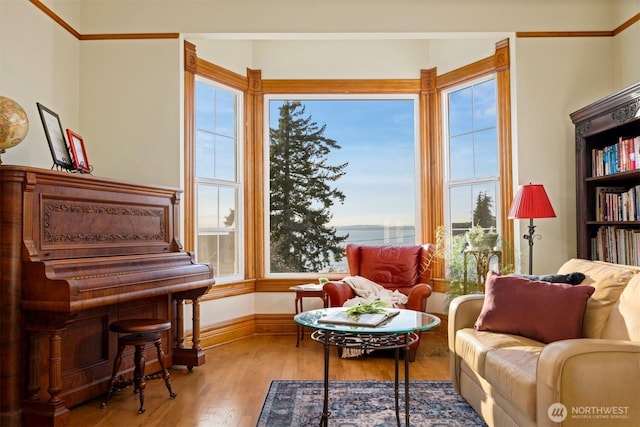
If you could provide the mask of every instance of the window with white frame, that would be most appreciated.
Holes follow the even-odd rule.
[[[473,226],[499,229],[500,208],[499,183],[500,179],[496,85],[495,74],[457,86],[442,92],[445,167],[444,191],[445,207],[445,224],[452,236],[462,235]]]
[[[241,133],[243,96],[241,92],[221,85],[198,76],[195,83],[195,166],[194,170],[195,180],[196,252],[197,261],[213,265],[217,283],[239,279],[242,271],[242,219],[243,215],[242,202],[242,150]]]
[[[339,257],[347,243],[372,244],[416,244],[417,224],[416,202],[418,191],[416,168],[418,140],[417,123],[418,99],[415,95],[391,96],[278,96],[265,96],[265,156],[266,161],[265,179],[269,190],[265,192],[266,270],[269,274],[335,272],[347,272],[346,259]]]

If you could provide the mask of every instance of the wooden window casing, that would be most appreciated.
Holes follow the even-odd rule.
[[[185,41],[185,144],[184,209],[185,213],[184,242],[185,250],[194,250],[194,190],[194,84],[196,74],[244,92],[245,105],[244,110],[244,196],[245,212],[244,233],[245,279],[242,283],[226,284],[210,292],[209,297],[221,297],[254,291],[263,292],[279,292],[288,291],[289,286],[300,283],[304,279],[286,278],[265,278],[264,249],[266,232],[263,219],[268,213],[264,201],[264,95],[269,94],[412,94],[419,96],[419,166],[420,192],[419,241],[430,242],[434,240],[435,229],[444,222],[442,128],[441,93],[447,88],[490,73],[496,73],[497,85],[500,191],[501,205],[507,207],[512,198],[510,74],[509,69],[509,39],[497,43],[494,55],[442,75],[437,75],[436,68],[421,71],[418,79],[367,79],[355,80],[345,79],[327,80],[319,79],[297,80],[262,80],[260,70],[248,69],[246,77],[212,64],[197,57],[194,45]],[[507,219],[507,208],[500,211],[502,222],[501,234],[504,242],[513,242],[513,226]],[[438,262],[434,272],[436,277],[443,277],[443,266]],[[435,291],[445,292],[440,281],[435,280]],[[513,263],[508,250],[504,263]]]

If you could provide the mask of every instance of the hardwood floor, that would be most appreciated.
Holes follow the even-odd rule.
[[[89,425],[101,427],[169,426],[190,427],[196,426],[219,427],[254,427],[271,381],[277,379],[302,379],[323,380],[323,350],[321,345],[311,340],[307,335],[296,349],[294,336],[255,336],[206,350],[206,364],[189,372],[183,366],[170,370],[173,391],[177,392],[177,397],[171,401],[162,380],[148,380],[145,394],[145,413],[138,414],[139,401],[130,388],[114,394],[107,408],[100,409],[101,397],[71,409],[69,427],[84,427]],[[331,348],[330,379],[361,380],[367,379],[392,380],[394,373],[393,358],[382,356],[354,359],[339,359],[335,349]],[[445,342],[440,335],[425,336],[418,350],[416,361],[410,364],[410,376],[411,380],[449,379],[449,361]]]

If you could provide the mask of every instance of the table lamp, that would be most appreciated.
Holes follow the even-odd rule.
[[[541,239],[541,235],[535,235],[535,227],[533,223],[533,218],[554,218],[556,215],[542,184],[531,184],[524,185],[520,185],[513,199],[508,217],[510,219],[529,219],[528,233],[522,237],[528,241],[529,249],[529,275],[533,275],[533,250],[534,238]]]

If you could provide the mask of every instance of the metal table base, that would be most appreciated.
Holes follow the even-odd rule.
[[[333,331],[316,330],[310,335],[313,340],[324,345],[324,397],[323,410],[320,427],[328,427],[329,411],[328,397],[329,393],[329,359],[330,347],[334,347],[360,349],[366,352],[370,350],[393,349],[395,358],[395,374],[394,393],[396,418],[398,427],[401,426],[399,406],[399,359],[400,349],[404,349],[404,390],[405,412],[405,426],[410,427],[409,400],[409,347],[420,339],[417,333],[412,333],[367,334],[363,333],[352,333]]]

